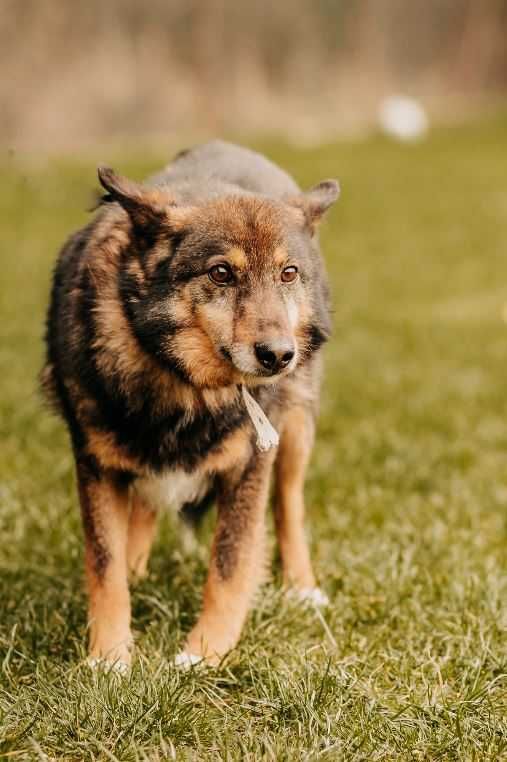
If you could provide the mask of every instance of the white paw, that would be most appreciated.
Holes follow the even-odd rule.
[[[128,674],[130,667],[126,661],[119,660],[114,661],[102,658],[89,657],[86,663],[93,671],[100,671],[109,672],[125,676]]]
[[[203,661],[203,657],[195,654],[184,651],[179,652],[174,659],[174,666],[184,669],[189,669],[193,666],[197,665]]]
[[[309,603],[319,608],[328,606],[330,601],[326,593],[318,587],[313,588],[309,588],[291,589],[289,592],[290,597],[294,598],[303,603]]]

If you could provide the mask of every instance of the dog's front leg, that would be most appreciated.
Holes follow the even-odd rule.
[[[130,664],[131,637],[130,630],[130,603],[127,576],[127,546],[129,511],[128,488],[112,475],[102,471],[92,456],[77,457],[77,470],[82,516],[86,543],[85,560],[89,599],[89,645],[90,663],[95,664],[102,661],[109,662],[121,671]]]
[[[146,576],[148,568],[148,563],[150,552],[156,532],[157,520],[157,512],[155,508],[147,503],[143,498],[134,491],[131,496],[131,506],[128,533],[127,554],[127,563],[130,574],[135,579],[140,579]]]
[[[294,587],[302,591],[315,589],[315,582],[304,526],[305,505],[304,500],[304,483],[306,470],[313,443],[314,425],[311,414],[302,407],[294,407],[285,417],[276,464],[276,480],[275,523],[282,561],[284,581],[288,587]]]
[[[178,663],[192,663],[204,657],[208,663],[216,664],[238,641],[253,596],[261,580],[264,569],[264,550],[265,516],[268,494],[270,473],[273,457],[272,453],[255,454],[242,473],[229,474],[221,478],[218,499],[218,517],[212,549],[210,566],[203,596],[203,608],[199,620],[187,638],[184,652],[179,655]]]

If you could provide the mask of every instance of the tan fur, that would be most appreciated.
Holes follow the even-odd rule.
[[[268,340],[271,334],[282,333],[292,336],[292,333],[284,303],[267,289],[260,289],[256,299],[251,299],[249,303],[245,308],[243,318],[237,321],[234,334],[234,341],[249,345],[253,343],[260,330],[264,339]]]
[[[236,268],[240,270],[246,268],[248,264],[248,260],[246,254],[244,250],[238,247],[232,247],[225,253],[225,258]]]
[[[215,388],[204,388],[199,391],[199,396],[209,410],[213,413],[218,413],[224,406],[229,405],[239,397],[239,391],[236,385]]]
[[[251,435],[249,429],[243,428],[236,431],[227,437],[222,443],[218,450],[209,454],[205,460],[203,466],[203,471],[207,473],[222,472],[234,467],[238,464],[246,462],[252,450],[251,445]]]
[[[101,285],[102,297],[94,312],[94,318],[99,329],[99,338],[94,345],[100,350],[98,356],[100,367],[108,374],[115,366],[122,375],[135,377],[135,373],[150,372],[150,379],[157,391],[156,397],[160,410],[169,409],[176,405],[191,409],[195,396],[190,388],[162,371],[155,361],[143,351],[133,335],[121,307],[116,280],[109,279]],[[128,388],[135,393],[135,388]],[[184,314],[189,315],[186,308]]]
[[[287,249],[283,246],[277,246],[274,250],[272,256],[273,262],[277,268],[282,268],[286,263],[288,259],[288,254]]]
[[[103,482],[95,484],[80,480],[80,492],[83,515],[87,526],[87,512],[92,510],[97,536],[85,532],[86,549],[85,554],[85,562],[89,599],[90,658],[103,658],[113,662],[117,660],[130,664],[132,641],[130,630],[130,600],[127,582],[127,559],[126,555],[128,526],[128,493],[117,489],[111,483]],[[101,552],[107,552],[108,556],[106,564],[101,562]]]
[[[133,577],[139,579],[146,576],[150,551],[155,537],[157,522],[157,511],[145,503],[136,492],[131,491],[131,509],[128,530],[127,562],[129,570]]]
[[[227,366],[221,358],[216,353],[209,337],[204,331],[197,328],[190,328],[179,331],[172,341],[173,350],[182,354],[186,359],[186,367],[192,382],[198,386],[217,387],[241,382],[241,377],[232,366]]]
[[[270,200],[253,197],[236,197],[232,196],[212,201],[202,207],[202,212],[206,217],[208,226],[217,226],[231,240],[241,242],[241,248],[249,248],[256,252],[271,253],[280,242],[282,236],[281,225],[277,224],[278,210]],[[255,227],[253,230],[249,223],[250,219],[255,219]]]
[[[171,247],[170,240],[168,236],[161,235],[159,239],[156,242],[151,252],[149,260],[146,264],[147,275],[149,276],[154,273],[158,264],[166,259]]]
[[[127,454],[124,447],[119,446],[113,433],[90,428],[87,429],[88,444],[89,452],[96,456],[100,464],[107,469],[115,469],[128,471],[131,470],[137,471],[140,467],[139,462]]]
[[[188,653],[205,657],[208,663],[215,664],[237,643],[254,594],[263,578],[265,570],[264,545],[265,535],[265,511],[268,497],[269,477],[274,455],[273,451],[260,457],[256,469],[238,487],[235,522],[241,524],[241,531],[235,532],[229,527],[233,523],[227,505],[219,500],[218,507],[218,517],[212,549],[208,575],[203,594],[203,607],[199,619],[187,638],[185,649]],[[235,559],[231,574],[224,575],[220,568],[221,557],[234,552]]]
[[[305,407],[295,407],[285,415],[276,466],[276,494],[275,521],[283,568],[283,574],[286,585],[302,589],[314,587],[315,583],[304,527],[304,482],[306,469],[313,442],[313,419]]]
[[[171,298],[161,303],[157,310],[151,313],[155,318],[159,314],[162,316],[168,316],[176,322],[183,326],[188,324],[190,315],[189,312],[190,300],[181,299],[177,301]]]

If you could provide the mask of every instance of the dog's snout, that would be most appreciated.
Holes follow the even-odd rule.
[[[289,339],[284,338],[265,343],[256,343],[254,346],[255,350],[255,354],[260,364],[266,369],[270,371],[274,374],[287,367],[293,359],[295,352],[295,348],[293,342]]]

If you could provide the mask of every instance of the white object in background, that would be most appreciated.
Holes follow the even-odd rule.
[[[421,104],[413,98],[402,96],[390,96],[382,102],[379,113],[379,123],[384,132],[393,137],[399,140],[406,141],[413,141],[421,138],[427,133],[429,124],[427,115]]]

